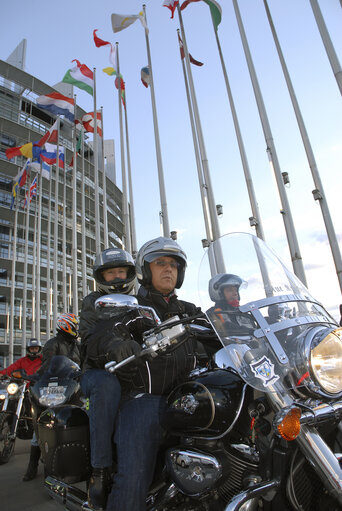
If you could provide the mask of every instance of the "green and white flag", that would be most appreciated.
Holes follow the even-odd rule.
[[[82,64],[76,59],[71,62],[76,62],[77,65],[73,68],[69,69],[62,80],[62,82],[69,83],[87,92],[93,96],[94,83],[93,72],[84,64]]]
[[[218,27],[218,26],[221,22],[222,16],[222,9],[218,2],[215,0],[203,0],[209,7],[214,25],[215,30],[217,31]],[[180,8],[182,10],[186,8],[190,3],[201,1],[201,0],[185,0],[182,4]]]

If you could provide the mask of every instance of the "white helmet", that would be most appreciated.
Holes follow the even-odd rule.
[[[209,284],[209,294],[212,301],[217,302],[224,299],[223,288],[229,285],[237,287],[238,293],[238,298],[240,299],[239,292],[240,288],[247,288],[247,282],[243,280],[238,276],[233,274],[218,274],[210,279]]]

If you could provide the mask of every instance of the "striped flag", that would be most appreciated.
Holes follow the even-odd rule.
[[[26,207],[28,200],[29,197],[29,203],[31,203],[32,199],[32,198],[37,196],[37,175],[36,175],[30,186],[29,190],[26,192],[25,201],[23,207],[24,208]]]
[[[164,0],[163,5],[164,6],[170,9],[171,13],[171,19],[175,18],[174,17],[174,13],[177,6],[179,2],[178,0]]]
[[[222,9],[218,2],[215,0],[203,0],[209,7],[216,32],[218,28],[218,26],[221,22],[222,16]],[[185,0],[182,4],[180,8],[182,10],[186,8],[190,3],[201,1],[202,0]]]
[[[178,33],[179,44],[181,57],[182,61],[185,57],[183,42],[179,34]],[[197,66],[202,66],[203,64],[203,63],[194,59],[190,53],[189,54],[189,59],[191,63]]]
[[[71,84],[87,92],[92,95],[93,95],[94,84],[94,80],[93,73],[85,64],[81,64],[76,58],[71,62],[76,62],[76,66],[73,68],[68,70],[64,77],[63,76],[62,82]]]
[[[72,122],[74,121],[74,99],[67,97],[63,95],[58,92],[54,92],[46,95],[39,96],[37,99],[37,105],[41,108],[47,110],[52,113],[56,115],[63,115],[67,118]]]

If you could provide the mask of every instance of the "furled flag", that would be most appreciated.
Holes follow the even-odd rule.
[[[13,180],[12,195],[12,200],[10,208],[12,209],[13,207],[14,201],[16,197],[18,190],[18,188],[24,186],[27,180],[28,172],[28,164],[29,160],[27,160],[24,166]]]
[[[171,13],[171,19],[175,18],[174,17],[174,13],[177,6],[179,2],[178,0],[164,0],[163,5],[164,6],[170,9]]]
[[[214,26],[214,27],[217,32],[218,26],[221,22],[222,16],[222,9],[218,2],[215,0],[202,0],[209,6]],[[201,1],[199,0],[185,0],[182,4],[180,8],[181,10],[185,9],[190,3]]]
[[[62,82],[69,83],[79,88],[84,90],[90,94],[93,95],[94,84],[93,73],[85,64],[81,64],[76,58],[71,62],[76,62],[76,67],[69,69],[62,80]]]
[[[184,49],[183,42],[179,34],[178,33],[179,45],[180,49],[181,59],[183,59],[185,58],[185,54]],[[197,66],[201,66],[204,64],[194,59],[190,53],[189,54],[189,59],[191,63]]]
[[[56,164],[57,160],[57,146],[53,144],[46,143],[45,146],[45,150],[42,150],[40,156],[41,160],[49,165]],[[64,168],[64,147],[60,147],[59,150],[59,168]]]
[[[78,140],[77,139],[76,149],[76,153],[77,155],[80,154],[81,151],[82,141],[83,130],[81,129]],[[69,167],[73,167],[74,157],[73,155],[72,158],[69,164]],[[77,124],[77,121],[74,123]]]
[[[151,80],[151,78],[149,68],[150,67],[146,66],[141,69],[141,80],[143,84],[147,89],[150,84]]]
[[[148,31],[148,29],[144,13],[142,11],[137,15],[128,15],[112,14],[111,16],[112,26],[114,33],[118,32],[126,28],[132,24],[138,19],[140,20],[144,28]]]
[[[89,112],[84,115],[80,120],[76,120],[74,124],[78,124],[81,123],[83,126],[86,132],[94,133],[94,112]],[[102,137],[102,125],[101,112],[97,111],[96,115],[97,121],[97,131],[98,135]]]
[[[37,99],[37,105],[41,108],[49,111],[56,115],[63,115],[67,118],[72,122],[74,121],[74,99],[67,97],[63,95],[58,92],[54,92],[46,95],[39,96]]]
[[[30,186],[30,188],[26,193],[25,201],[23,207],[24,208],[25,208],[27,204],[28,197],[29,195],[29,203],[31,203],[32,198],[36,196],[37,194],[37,175],[36,175]]]
[[[115,82],[115,86],[119,91],[119,87],[121,90],[121,95],[122,103],[125,109],[126,109],[125,90],[125,83],[121,74],[120,73],[120,77],[116,77]]]

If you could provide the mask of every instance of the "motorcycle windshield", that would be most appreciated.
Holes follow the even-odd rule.
[[[199,294],[202,309],[206,314],[220,339],[223,347],[216,356],[217,364],[221,367],[231,367],[250,385],[262,391],[281,392],[288,388],[302,385],[301,379],[306,377],[309,356],[306,344],[310,332],[327,332],[337,327],[336,322],[294,274],[286,268],[273,251],[261,239],[246,233],[233,233],[224,236],[213,242],[207,250],[201,262],[199,274]]]

